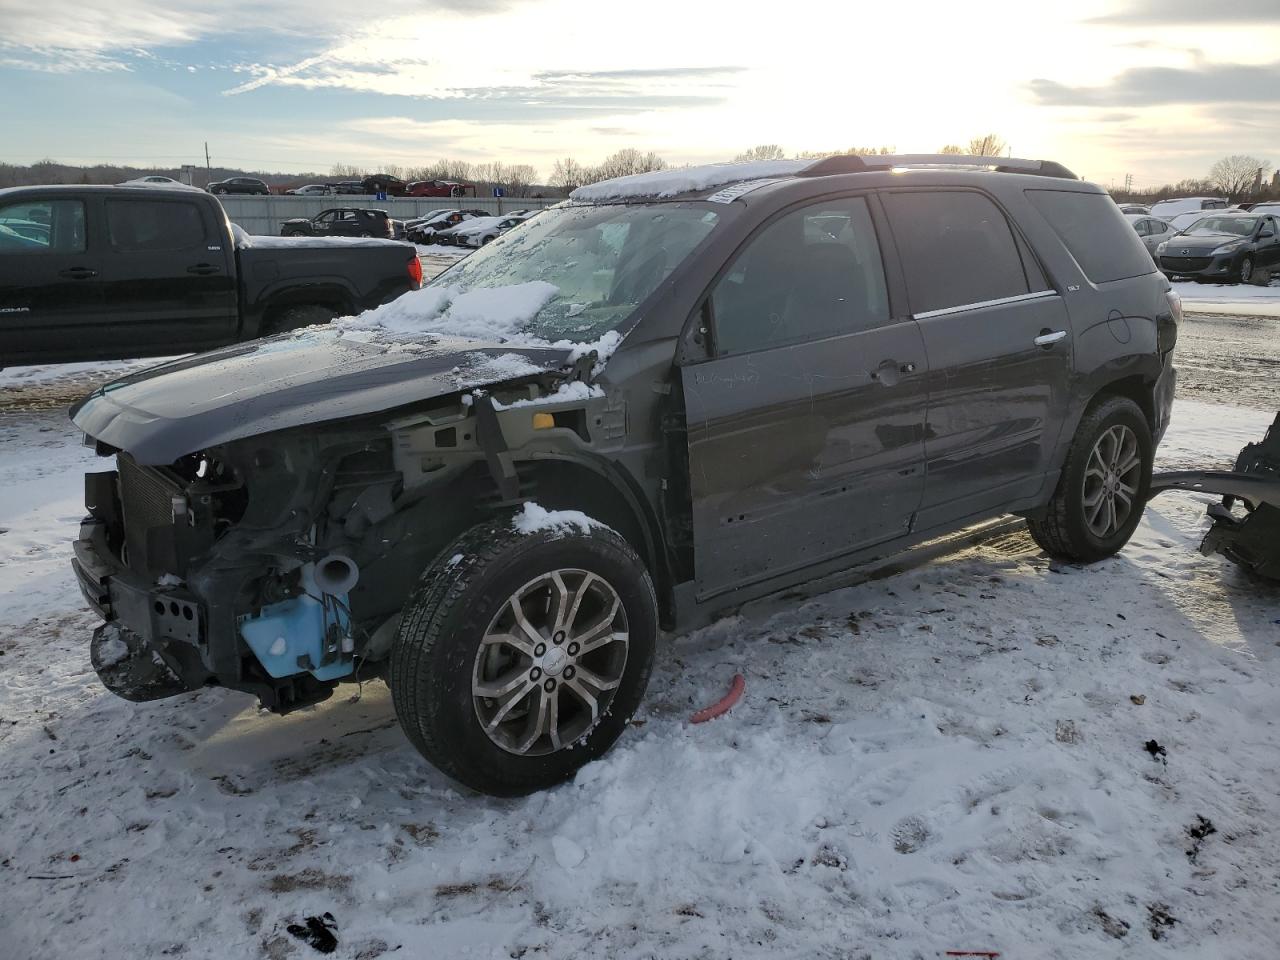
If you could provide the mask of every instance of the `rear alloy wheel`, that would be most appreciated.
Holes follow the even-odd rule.
[[[1154,448],[1145,415],[1132,399],[1114,395],[1098,401],[1086,411],[1073,440],[1053,496],[1041,517],[1028,518],[1028,527],[1033,539],[1048,553],[1061,559],[1089,563],[1114,555],[1127,542],[1141,520],[1150,484]]]
[[[604,525],[521,533],[505,518],[474,527],[440,553],[406,607],[392,650],[388,676],[397,716],[410,741],[439,770],[475,790],[498,796],[523,795],[567,780],[584,764],[604,754],[623,733],[643,695],[652,666],[657,628],[656,600],[650,576],[632,546]]]
[[[1251,257],[1246,255],[1241,261],[1238,271],[1238,281],[1241,283],[1249,283],[1253,274],[1253,262]]]

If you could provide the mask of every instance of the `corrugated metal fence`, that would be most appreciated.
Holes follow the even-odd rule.
[[[522,198],[389,198],[382,202],[366,196],[335,195],[312,197],[280,196],[218,196],[230,220],[251,234],[260,235],[278,235],[283,220],[301,217],[312,218],[328,208],[348,206],[386,210],[392,218],[404,220],[438,209],[478,209],[497,214],[520,209],[541,209],[559,202],[558,198],[544,199]]]

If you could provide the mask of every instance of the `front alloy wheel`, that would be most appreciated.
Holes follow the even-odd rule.
[[[508,516],[471,528],[442,550],[405,606],[387,670],[397,717],[411,742],[439,770],[474,789],[498,796],[520,795],[551,786],[572,776],[584,764],[603,755],[624,732],[643,695],[653,663],[657,626],[657,604],[651,577],[634,548],[619,533],[596,521],[579,528],[519,531]]]
[[[1244,283],[1250,282],[1253,272],[1253,263],[1251,257],[1245,256],[1242,260],[1238,272],[1238,276],[1239,282]]]
[[[475,660],[471,689],[477,716],[490,739],[502,749],[515,754],[533,756],[559,751],[577,742],[608,710],[626,669],[629,636],[626,614],[616,590],[605,579],[583,570],[555,570],[525,584],[507,600],[485,634]]]

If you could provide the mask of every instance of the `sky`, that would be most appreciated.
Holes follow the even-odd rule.
[[[533,164],[544,178],[558,156],[589,164],[624,146],[655,151],[674,164],[724,160],[755,144],[776,143],[792,152],[883,145],[905,152],[928,152],[992,131],[1005,138],[1015,156],[1056,159],[1088,179],[1111,185],[1130,175],[1138,188],[1204,175],[1217,157],[1241,152],[1280,164],[1280,0],[1080,0],[1067,4],[1024,0],[770,3],[658,0],[632,5],[580,0],[381,0],[365,12],[347,0],[42,0],[0,0],[0,161],[174,165],[203,162],[206,140],[215,165],[280,172],[327,171],[335,164],[419,166],[441,158]]]

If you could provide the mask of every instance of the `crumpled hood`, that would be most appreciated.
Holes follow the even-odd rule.
[[[80,401],[71,411],[72,421],[91,438],[127,451],[141,463],[167,465],[183,455],[221,443],[273,431],[384,411],[466,389],[554,370],[566,363],[570,350],[560,347],[514,347],[492,342],[434,336],[406,344],[366,342],[327,328],[277,336],[166,363],[106,384]]]

